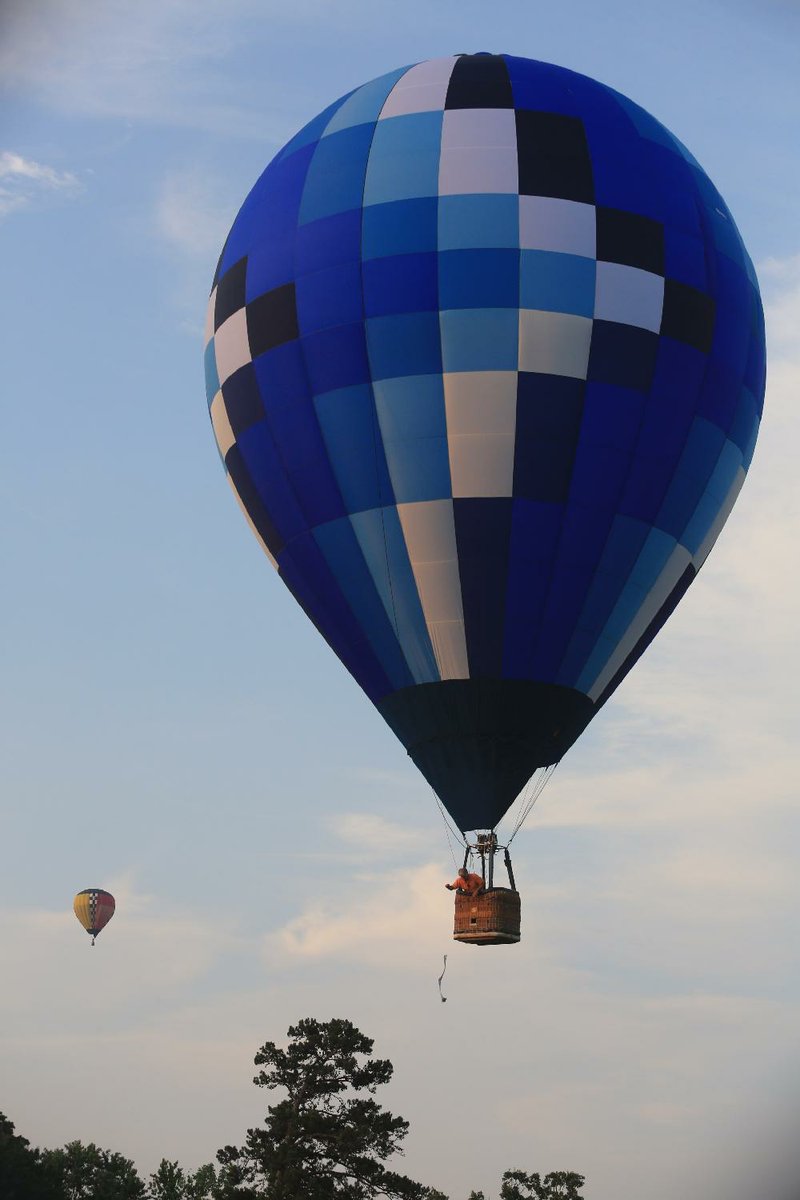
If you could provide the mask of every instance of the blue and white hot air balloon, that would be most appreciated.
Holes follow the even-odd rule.
[[[230,483],[266,553],[291,592],[394,731],[461,830],[493,829],[535,770],[559,761],[638,659],[695,578],[731,510],[751,461],[764,399],[765,351],[762,309],[754,270],[729,210],[695,159],[666,128],[624,95],[563,68],[509,55],[475,54],[438,59],[395,70],[338,99],[279,151],[247,197],[222,250],[208,309],[206,364],[211,419]]]

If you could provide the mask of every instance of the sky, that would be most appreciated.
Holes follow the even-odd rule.
[[[0,11],[0,213],[2,341],[0,747],[0,1108],[35,1145],[91,1140],[132,1157],[146,1174],[165,1156],[193,1169],[262,1118],[269,1098],[251,1086],[253,1054],[302,1016],[351,1018],[396,1065],[383,1102],[412,1123],[400,1169],[460,1200],[474,1187],[495,1198],[503,1169],[581,1171],[587,1200],[703,1195],[708,1200],[796,1200],[800,1058],[798,640],[800,297],[798,0],[525,2],[256,0],[6,0]],[[484,953],[450,942],[452,856],[430,789],[271,570],[230,495],[209,428],[202,373],[202,323],[215,261],[239,205],[270,158],[299,127],[343,92],[398,65],[477,49],[524,54],[588,73],[640,102],[687,143],[726,198],[757,267],[767,312],[768,389],[760,442],[743,493],[706,567],[657,641],[557,771],[514,846],[525,933],[520,946]],[[72,894],[90,885],[113,891],[118,912],[93,951],[71,912]],[[448,953],[444,1006],[435,983]]]

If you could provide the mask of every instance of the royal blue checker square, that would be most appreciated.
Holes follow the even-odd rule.
[[[377,380],[406,375],[426,375],[442,371],[442,360],[438,312],[418,312],[370,318],[366,321],[367,342],[369,349],[369,360],[373,379]]]
[[[497,307],[502,308],[518,307],[520,301],[519,250],[494,248],[490,249],[465,249],[440,252],[438,256],[439,284],[439,306],[442,310]]]
[[[364,208],[362,216],[362,257],[365,261],[374,258],[409,253],[435,252],[437,248],[437,222],[438,198],[434,195],[372,205]]]
[[[363,318],[362,286],[360,264],[349,262],[299,277],[295,286],[298,325],[301,335],[335,326],[355,323]]]
[[[438,255],[433,252],[423,253],[410,253],[367,260],[362,265],[364,308],[367,317],[382,316],[397,313],[436,311],[439,306],[438,273]]]

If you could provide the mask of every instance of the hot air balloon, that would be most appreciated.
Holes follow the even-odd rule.
[[[96,938],[111,919],[115,910],[115,901],[113,895],[101,888],[89,888],[81,891],[74,898],[73,907],[76,917],[92,939],[91,945],[94,946]]]
[[[288,588],[398,737],[460,831],[483,831],[475,845],[491,876],[498,823],[530,778],[562,758],[646,649],[695,578],[728,517],[752,459],[766,382],[763,315],[755,272],[726,203],[694,158],[660,122],[612,88],[560,67],[509,55],[472,53],[402,67],[353,90],[312,120],[271,161],[243,204],[221,253],[208,306],[205,357],[210,417],[228,480],[256,536]]]

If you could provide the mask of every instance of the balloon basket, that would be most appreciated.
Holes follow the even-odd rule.
[[[453,937],[455,941],[473,945],[492,945],[513,944],[520,941],[521,905],[519,892],[510,888],[494,887],[475,896],[456,894],[455,899],[454,928]]]

